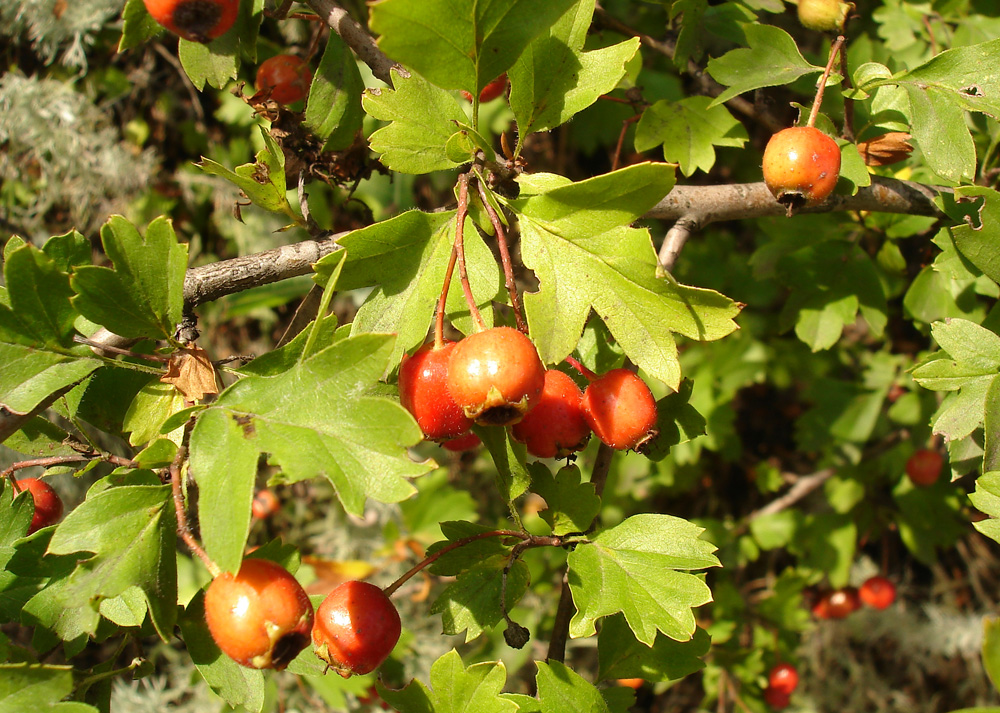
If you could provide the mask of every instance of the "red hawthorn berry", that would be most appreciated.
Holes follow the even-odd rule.
[[[398,641],[401,631],[400,617],[393,603],[377,586],[361,581],[347,581],[335,588],[318,607],[316,622],[312,632],[316,655],[345,678],[371,672],[387,658]]]
[[[571,377],[558,370],[550,369],[545,372],[543,391],[536,405],[521,421],[512,427],[512,433],[515,439],[526,444],[527,450],[531,455],[541,458],[562,458],[585,447],[591,433],[591,429],[585,417],[583,409],[583,393]]]
[[[464,411],[465,415],[481,425],[494,426],[506,426],[518,423],[536,404],[544,387],[545,370],[534,345],[527,336],[510,327],[494,327],[471,335],[456,344],[448,365],[447,385],[451,397]]]
[[[604,443],[618,450],[638,449],[656,435],[657,410],[655,400],[649,388],[642,379],[628,369],[620,368],[609,371],[598,377],[587,386],[582,401],[585,418],[596,436]]]
[[[40,529],[54,524],[63,516],[63,503],[54,489],[46,482],[37,478],[30,477],[17,480],[16,492],[29,491],[34,504],[34,512],[27,534],[31,534]]]
[[[398,381],[401,404],[414,416],[424,435],[429,440],[446,441],[460,437],[468,432],[473,423],[451,396],[447,385],[449,361],[457,343],[446,341],[436,349],[433,343],[424,344],[411,356],[404,356],[399,372]]]
[[[229,30],[237,19],[239,8],[239,0],[143,0],[146,8],[155,21],[165,28],[187,40],[206,43],[220,36]]]
[[[255,495],[252,502],[252,515],[258,519],[265,519],[277,512],[280,508],[280,502],[273,492],[266,488],[258,491]]]
[[[895,600],[896,596],[896,588],[893,582],[882,576],[873,576],[866,580],[859,589],[859,598],[866,605],[878,610],[883,610],[890,606]]]
[[[832,192],[838,180],[841,162],[840,149],[834,140],[814,127],[803,126],[787,128],[773,135],[766,146],[763,158],[763,177],[768,188],[778,201],[789,208],[789,212],[800,207],[821,202]]]
[[[271,91],[269,98],[283,105],[292,104],[306,97],[309,91],[312,80],[312,72],[307,62],[298,56],[287,54],[278,54],[262,62],[258,69],[256,77],[256,85],[258,92]]]
[[[905,467],[906,473],[915,486],[922,487],[928,487],[936,483],[940,476],[943,464],[943,457],[939,452],[929,449],[919,449],[912,454],[907,461]]]
[[[823,594],[813,609],[813,614],[822,619],[842,619],[856,611],[862,606],[856,587],[845,587],[840,589],[832,590]]]
[[[314,617],[312,605],[305,591],[294,577],[280,565],[268,560],[251,558],[243,561],[239,571],[235,576],[227,572],[221,574],[212,581],[205,594],[205,616],[212,638],[224,653],[241,665],[258,669],[271,668],[282,671],[308,644]]]
[[[459,452],[468,451],[476,448],[482,444],[481,439],[474,433],[470,432],[465,434],[441,443],[442,447],[453,452]]]
[[[507,83],[507,75],[504,73],[483,87],[480,93],[479,99],[480,103],[486,103],[498,97],[506,91]],[[471,102],[473,97],[471,93],[463,89],[461,94],[467,101]]]
[[[787,707],[790,703],[790,694],[780,690],[772,688],[765,688],[763,695],[765,701],[773,710],[781,710]]]
[[[792,665],[788,663],[779,663],[770,670],[768,678],[768,685],[769,689],[779,691],[789,695],[795,690],[798,684],[799,680],[797,669]]]

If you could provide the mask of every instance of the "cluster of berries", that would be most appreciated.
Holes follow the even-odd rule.
[[[865,581],[860,588],[846,587],[826,591],[820,594],[812,607],[812,613],[818,619],[841,619],[845,618],[865,605],[877,610],[883,610],[890,606],[896,599],[896,587],[890,580],[881,576],[873,576]]]
[[[638,449],[656,435],[657,414],[655,400],[647,385],[628,369],[615,369],[592,379],[584,391],[567,374],[555,369],[545,369],[531,340],[521,332],[507,327],[495,327],[471,335],[458,342],[427,343],[401,362],[398,379],[401,404],[414,416],[426,439],[447,443],[466,438],[472,425],[511,427],[513,436],[525,444],[528,452],[538,458],[562,458],[584,448],[593,432],[603,442],[618,450]]]
[[[768,677],[768,684],[764,691],[764,700],[772,709],[781,710],[789,705],[791,695],[797,687],[799,680],[797,669],[789,663],[779,663],[770,670]]]

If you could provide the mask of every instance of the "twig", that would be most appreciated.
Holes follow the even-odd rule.
[[[83,462],[89,462],[95,460],[102,460],[123,467],[135,467],[135,462],[129,459],[118,456],[93,452],[74,455],[42,457],[17,462],[0,472],[0,478],[10,478],[16,471],[31,467],[39,467],[46,468],[58,465]],[[19,493],[19,488],[15,485],[15,491]]]
[[[524,532],[509,530],[496,530],[469,536],[455,541],[445,546],[428,556],[401,576],[395,581],[382,590],[385,595],[390,596],[411,578],[445,554],[466,545],[476,541],[493,537],[513,537],[525,541],[531,539],[531,536]]]
[[[308,5],[331,27],[371,70],[376,77],[391,87],[393,83],[390,70],[394,69],[403,77],[409,77],[409,73],[386,56],[378,47],[373,37],[339,5],[332,0],[304,0]]]
[[[809,475],[799,477],[788,491],[788,492],[749,514],[745,517],[742,524],[736,528],[735,532],[741,532],[747,528],[751,522],[761,517],[778,513],[792,506],[818,488],[837,472],[835,468],[826,468]]]

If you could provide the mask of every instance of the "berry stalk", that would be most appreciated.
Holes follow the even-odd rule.
[[[806,126],[813,127],[819,112],[825,92],[825,88],[827,80],[832,70],[833,64],[838,57],[841,49],[845,41],[845,37],[840,34],[832,44],[827,64],[821,77],[819,83],[813,104],[807,122]]]
[[[481,201],[490,219],[495,231],[505,277],[505,284],[511,299],[511,304],[518,330],[528,335],[528,328],[523,315],[514,277],[512,263],[505,231],[501,220],[489,201],[486,188],[480,175],[477,186]]]
[[[468,211],[468,190],[469,174],[462,174],[459,178],[459,189],[458,206],[456,220],[456,234],[454,243],[460,280],[467,304],[478,331],[482,331],[487,328],[474,298],[468,278],[465,256],[464,243],[464,226]]]

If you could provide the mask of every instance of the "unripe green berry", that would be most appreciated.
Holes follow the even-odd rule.
[[[798,7],[798,17],[801,24],[806,28],[819,31],[831,31],[842,32],[848,12],[852,8],[852,4],[838,0],[799,0]]]

